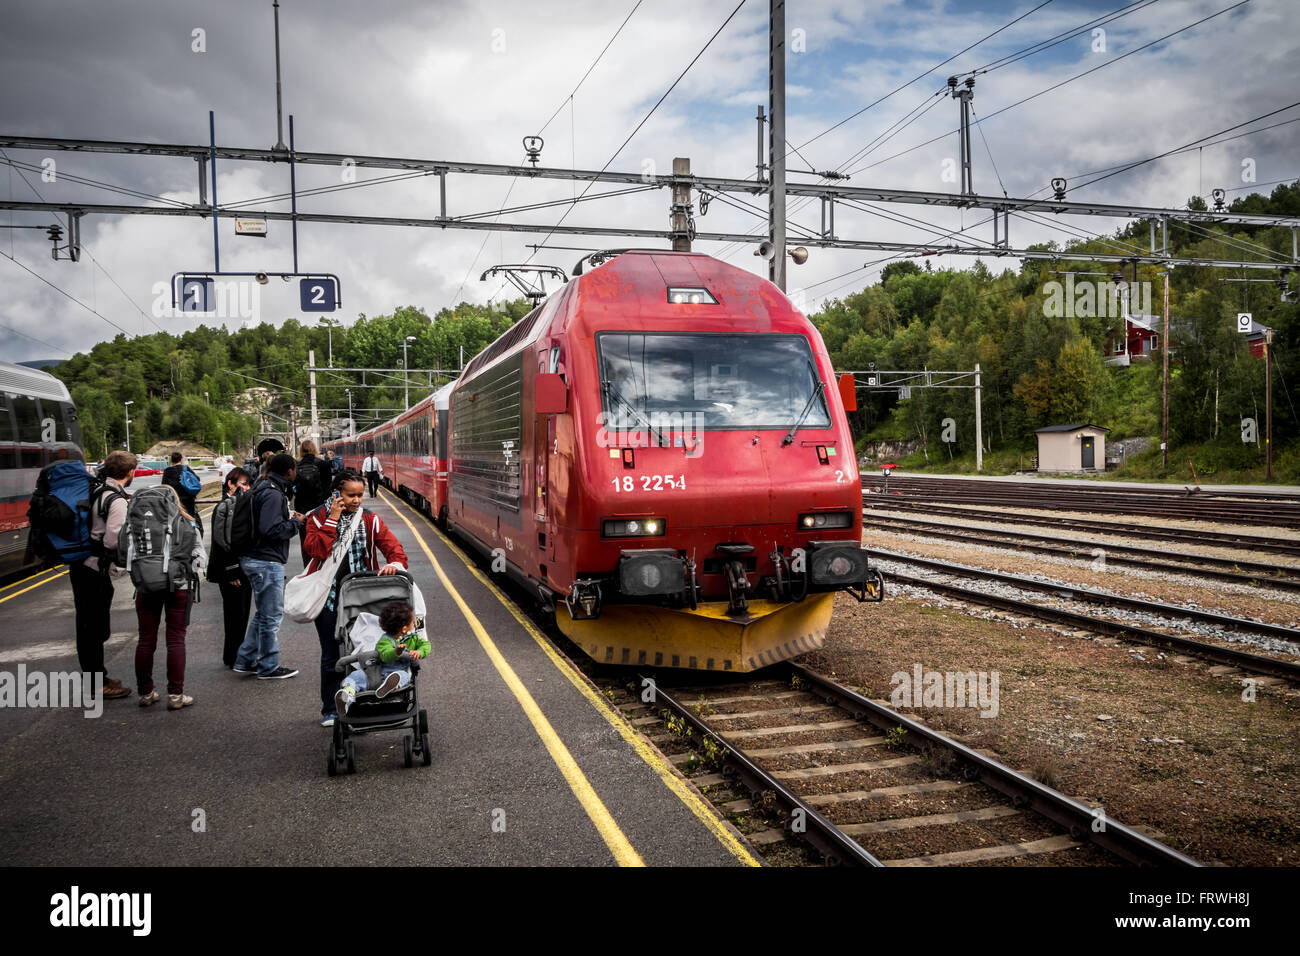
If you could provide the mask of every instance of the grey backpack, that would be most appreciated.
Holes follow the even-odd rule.
[[[196,578],[192,557],[198,536],[192,524],[180,511],[178,500],[170,487],[158,486],[137,491],[129,500],[127,514],[118,542],[119,563],[124,566],[139,593],[162,593],[190,587]]]
[[[249,492],[239,491],[223,499],[215,506],[211,517],[212,541],[215,546],[226,552],[231,552],[231,531],[233,523],[236,503],[238,496]]]

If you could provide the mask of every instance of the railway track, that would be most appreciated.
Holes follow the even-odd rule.
[[[1045,605],[1041,603],[970,588],[926,576],[917,576],[881,569],[887,581],[928,590],[968,602],[1144,644],[1163,647],[1251,673],[1280,678],[1300,683],[1300,663],[1274,658],[1132,624]],[[910,564],[943,574],[1013,585],[1016,589],[1057,595],[1065,599],[1144,612],[1165,618],[1179,617],[1241,631],[1251,632],[1294,643],[1300,642],[1300,632],[1292,628],[1222,615],[1204,610],[1160,603],[962,565],[874,549],[872,558],[900,564]]]
[[[893,518],[877,516],[864,509],[864,526],[883,530],[981,545],[988,545],[1031,553],[1086,560],[1101,551],[1106,564],[1140,569],[1193,575],[1248,585],[1261,586],[1290,591],[1300,590],[1300,571],[1266,563],[1176,552],[1077,539],[1041,538],[1026,532],[1004,531],[965,525],[953,525],[910,518]]]
[[[908,476],[890,479],[889,490],[911,501],[929,503],[995,503],[1008,507],[1047,510],[1085,510],[1119,514],[1295,528],[1300,528],[1300,500],[1284,495],[1247,494],[1228,496],[1218,493],[1187,493],[1176,489],[1092,488],[1080,486],[1054,486],[1039,482],[1031,483],[922,478]],[[863,489],[884,490],[884,481],[882,476],[862,476]]]
[[[916,720],[798,665],[786,662],[768,671],[777,679],[738,685],[667,688],[643,676],[641,686],[654,688],[651,703],[631,696],[624,710],[660,713],[666,732],[650,739],[665,744],[689,742],[703,757],[685,753],[670,758],[681,765],[708,761],[714,771],[693,778],[697,785],[742,787],[750,796],[723,805],[732,810],[760,809],[782,821],[780,826],[749,834],[758,846],[794,836],[812,846],[827,864],[865,866],[943,866],[987,864],[997,861],[1043,864],[1196,866],[1200,864],[1146,834],[1107,818],[1103,809],[1077,801]],[[813,741],[781,744],[780,740],[820,737]],[[645,729],[654,715],[633,719]]]
[[[1116,535],[1229,548],[1241,548],[1256,552],[1300,556],[1300,541],[1234,532],[1221,532],[1174,528],[1099,520],[1033,515],[1009,514],[1006,510],[994,511],[963,507],[947,507],[908,500],[891,494],[887,495],[863,494],[864,507],[874,512],[886,510],[954,517],[1033,527],[1061,528],[1081,532]],[[1077,504],[1076,511],[1085,507]]]

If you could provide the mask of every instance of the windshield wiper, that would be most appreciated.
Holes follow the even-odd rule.
[[[812,364],[808,362],[808,368],[817,384],[799,416],[781,443],[783,447],[793,443],[796,433],[808,416],[819,396],[823,394],[826,384],[821,380]]]
[[[601,382],[602,389],[606,395],[619,402],[643,423],[652,435],[658,439],[660,447],[669,447],[670,443],[665,437],[650,421],[646,416],[642,413],[616,389],[612,381],[606,380]]]

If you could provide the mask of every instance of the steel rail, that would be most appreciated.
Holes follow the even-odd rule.
[[[642,686],[654,687],[653,707],[664,708],[685,722],[700,739],[712,739],[722,751],[724,772],[736,776],[755,794],[771,791],[786,812],[786,830],[793,832],[791,825],[796,810],[802,814],[802,823],[805,828],[795,834],[813,845],[821,854],[828,865],[850,865],[882,868],[883,863],[768,772],[756,764],[717,733],[687,707],[673,697],[649,677],[641,676],[637,682]]]
[[[1268,586],[1284,590],[1300,591],[1300,578],[1276,577],[1278,572],[1290,569],[1252,562],[1126,546],[1113,546],[1077,540],[1064,542],[1066,546],[1055,546],[1044,543],[1029,543],[1014,539],[1029,538],[1035,541],[1047,541],[1029,532],[1000,531],[968,526],[951,526],[930,522],[865,516],[864,510],[864,525],[885,530],[1011,549],[1033,553],[1085,560],[1092,555],[1087,549],[1102,550],[1107,564],[1176,573],[1190,574],[1249,585]],[[1214,565],[1216,567],[1199,567],[1148,557],[1129,557],[1125,554],[1149,555]],[[1244,570],[1234,571],[1223,568],[1239,568]]]
[[[824,699],[849,712],[855,718],[887,731],[902,727],[913,746],[922,743],[943,748],[957,757],[979,781],[1007,796],[1017,808],[1025,806],[1065,827],[1073,838],[1087,840],[1137,865],[1172,865],[1197,868],[1201,863],[1112,819],[1104,818],[1104,824],[1099,827],[1097,814],[1093,809],[912,719],[797,664],[785,661],[784,666]]]
[[[1186,529],[1154,528],[1142,525],[1040,515],[1010,515],[1005,511],[986,511],[970,508],[948,507],[869,493],[863,496],[864,505],[873,508],[893,509],[906,512],[958,517],[1034,527],[1064,528],[1106,534],[1202,544],[1218,544],[1225,547],[1249,547],[1263,552],[1300,555],[1300,541],[1251,535]]]
[[[920,577],[916,577],[885,571],[883,577],[896,583],[928,590],[972,603],[981,604],[1044,620],[1066,624],[1097,633],[1138,641],[1142,643],[1167,647],[1218,663],[1300,683],[1300,664],[1279,660],[1175,635],[1165,634],[1129,624],[1097,618],[1061,609],[1045,607],[1032,603]]]
[[[870,549],[873,556],[886,560],[914,564],[944,573],[998,582],[1030,590],[1056,594],[1069,600],[1077,600],[1088,603],[1121,607],[1148,613],[1186,618],[1238,630],[1252,631],[1300,644],[1300,630],[1282,625],[1259,622],[1195,608],[1136,598],[1069,584],[1056,584],[1018,575],[879,549]]]

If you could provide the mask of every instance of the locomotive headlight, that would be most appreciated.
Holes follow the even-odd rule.
[[[602,524],[602,536],[608,538],[658,536],[664,535],[666,531],[666,520],[661,517],[647,517],[634,519],[603,519]]]
[[[852,527],[852,512],[818,512],[820,513],[804,514],[800,516],[798,524],[801,529],[844,529]]]
[[[700,287],[668,287],[667,292],[667,301],[672,304],[718,304],[716,299],[707,289]]]

